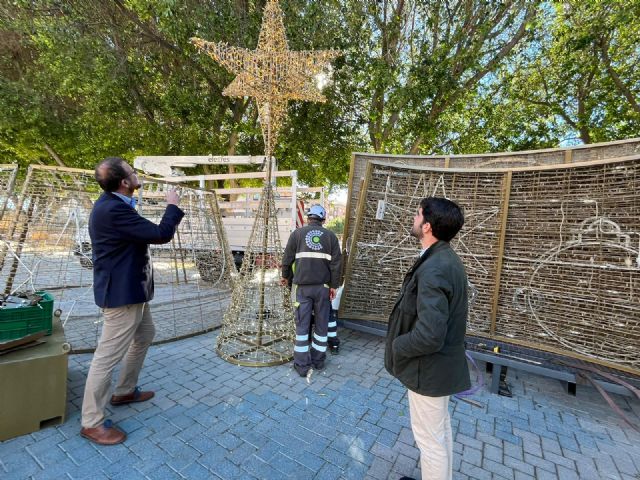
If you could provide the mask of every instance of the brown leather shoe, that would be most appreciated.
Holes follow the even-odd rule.
[[[111,421],[106,421],[103,425],[93,428],[89,428],[83,427],[80,432],[82,436],[95,443],[101,445],[113,445],[121,443],[125,441],[127,437],[125,433],[118,429],[111,426]]]
[[[148,400],[154,397],[155,393],[152,391],[143,391],[137,386],[132,393],[125,395],[118,396],[114,395],[111,398],[110,403],[115,406],[120,405],[137,402],[143,402]]]

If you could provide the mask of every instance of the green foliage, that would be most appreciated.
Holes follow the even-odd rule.
[[[5,46],[0,64],[0,161],[53,163],[55,155],[68,166],[91,167],[106,155],[119,155],[131,159],[137,155],[262,154],[263,146],[255,105],[247,100],[224,97],[220,93],[234,77],[204,54],[199,54],[189,42],[190,37],[197,36],[254,49],[261,23],[263,2],[216,1],[215,8],[199,1],[135,0],[105,2],[79,0],[61,5],[42,0],[31,2],[21,1],[0,9],[0,34],[14,40]],[[346,181],[350,153],[358,142],[358,131],[341,117],[341,106],[350,103],[336,95],[336,101],[321,105],[292,104],[292,118],[283,134],[276,155],[282,168],[298,169],[300,180],[308,184],[342,183]],[[321,32],[329,11],[321,6],[302,2],[289,4],[285,10],[291,49],[332,48],[332,37]],[[311,21],[300,28],[299,15]]]
[[[640,52],[638,48],[640,0],[598,0],[479,2],[424,0],[391,0],[384,2],[345,0],[281,0],[290,47],[294,50],[338,48],[345,54],[333,63],[333,82],[325,91],[329,101],[323,104],[293,102],[275,154],[281,169],[298,169],[300,181],[310,185],[338,185],[346,183],[352,151],[435,153],[472,153],[553,147],[561,143],[606,141],[640,135]],[[227,154],[262,154],[263,144],[254,102],[220,95],[233,76],[189,43],[192,35],[253,49],[257,43],[264,1],[132,0],[53,2],[46,0],[17,0],[0,5],[0,162],[41,163],[90,168],[104,156]]]
[[[608,0],[603,2],[585,1],[553,2],[542,13],[528,43],[519,47],[510,62],[498,69],[491,90],[482,103],[495,103],[494,112],[504,118],[507,114],[514,128],[513,149],[538,147],[548,145],[600,142],[636,136],[640,133],[640,110],[637,106],[638,102],[640,73],[638,62],[640,30],[636,24],[628,21],[629,17],[640,8],[640,1],[624,2]],[[530,138],[529,146],[521,142],[523,134]]]
[[[343,235],[344,229],[344,224],[345,222],[344,217],[337,217],[330,219],[326,222],[325,227],[334,233],[338,236]]]

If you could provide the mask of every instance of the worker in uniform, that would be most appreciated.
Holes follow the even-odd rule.
[[[323,227],[326,217],[326,210],[320,205],[311,205],[307,213],[308,224],[293,231],[286,246],[282,262],[282,285],[287,285],[288,279],[293,278],[292,295],[294,299],[296,332],[296,339],[294,349],[294,367],[300,376],[306,376],[310,369],[323,370],[325,361],[328,341],[328,326],[331,306],[330,302],[336,296],[336,289],[340,284],[341,262],[341,253],[338,240],[334,233]],[[316,316],[311,341],[309,341],[309,331],[312,313]]]

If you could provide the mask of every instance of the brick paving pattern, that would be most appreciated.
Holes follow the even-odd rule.
[[[324,372],[314,372],[309,381],[296,375],[290,364],[272,368],[246,368],[224,362],[214,352],[216,332],[151,348],[141,376],[143,388],[156,390],[156,397],[148,402],[112,408],[110,418],[128,434],[126,443],[111,447],[98,447],[79,436],[79,410],[91,355],[70,355],[68,391],[68,418],[64,424],[0,443],[0,479],[250,479],[393,479],[406,475],[420,478],[418,455],[410,428],[406,390],[383,369],[383,341],[379,337],[341,330],[343,345],[340,355],[329,357]],[[483,406],[477,407],[456,399],[450,404],[454,434],[454,479],[607,479],[640,480],[640,434],[621,422],[592,388],[578,386],[577,397],[568,396],[559,382],[510,370],[508,379],[513,388],[513,399],[482,392],[472,398]],[[616,395],[616,402],[636,420],[640,413],[640,402]]]

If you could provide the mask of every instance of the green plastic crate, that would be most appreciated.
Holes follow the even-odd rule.
[[[0,309],[0,341],[16,339],[39,331],[46,330],[49,336],[52,332],[52,328],[53,306],[54,302],[53,298],[49,293],[43,292],[36,292],[44,297],[38,305],[15,308],[10,308]]]

